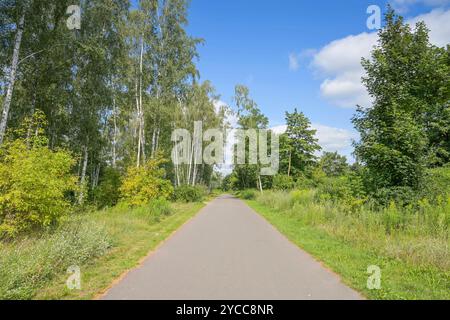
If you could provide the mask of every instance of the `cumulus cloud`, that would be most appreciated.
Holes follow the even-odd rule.
[[[289,70],[293,71],[297,71],[298,70],[300,66],[299,61],[299,56],[297,54],[291,53],[289,55]]]
[[[408,23],[413,26],[420,21],[424,21],[430,30],[430,42],[436,46],[443,47],[447,45],[450,41],[450,10],[436,9],[429,13],[420,15],[412,19],[408,20]],[[450,4],[450,0],[446,1]]]
[[[352,108],[357,105],[366,106],[370,105],[371,99],[361,82],[361,77],[365,74],[361,64],[361,58],[370,58],[370,52],[376,44],[378,37],[376,32],[370,33],[365,32],[357,35],[351,35],[344,38],[333,41],[322,48],[313,56],[312,65],[315,71],[324,78],[320,88],[321,95],[326,99],[337,106],[347,108]],[[438,46],[444,46],[449,42],[450,36],[450,10],[436,9],[428,13],[420,15],[407,21],[411,26],[420,21],[424,20],[430,30],[430,42]]]
[[[349,130],[345,129],[332,127],[317,123],[312,123],[311,127],[316,130],[316,137],[320,146],[322,147],[322,151],[333,152],[338,152],[345,155],[349,156],[351,152],[352,148],[352,141],[357,139],[357,134]],[[286,133],[286,125],[282,125],[271,128],[271,130],[278,134]]]

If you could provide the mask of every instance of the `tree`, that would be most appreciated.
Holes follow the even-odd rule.
[[[244,130],[250,130],[267,129],[269,120],[261,111],[255,101],[251,99],[248,87],[237,85],[235,89],[235,95],[234,100],[236,105],[239,129]],[[263,188],[263,185],[260,173],[261,166],[258,159],[256,164],[250,164],[250,151],[249,144],[250,142],[248,137],[237,137],[238,141],[238,144],[245,145],[245,164],[236,164],[234,170],[234,174],[241,189],[258,187],[262,192]]]
[[[280,140],[280,148],[282,156],[282,162],[288,176],[294,175],[295,176],[302,172],[305,173],[308,169],[312,167],[316,160],[315,152],[321,150],[318,140],[315,138],[316,130],[311,129],[311,124],[308,118],[301,112],[299,113],[296,108],[293,113],[286,112],[286,118],[287,130]]]
[[[366,73],[363,82],[374,101],[372,107],[365,109],[359,106],[353,121],[361,136],[360,142],[355,145],[355,154],[362,163],[366,165],[371,188],[375,190],[379,188],[404,187],[416,189],[420,186],[426,165],[447,161],[448,134],[449,122],[444,112],[448,107],[449,92],[448,87],[448,63],[446,50],[430,46],[425,23],[419,22],[413,32],[391,8],[386,15],[386,25],[379,33],[379,41],[372,53],[372,59],[363,59],[362,63]]]
[[[8,77],[8,85],[7,89],[6,96],[3,102],[2,113],[0,121],[0,146],[3,142],[5,133],[8,119],[11,103],[16,77],[19,61],[19,56],[21,47],[24,28],[26,11],[26,7],[27,3],[25,1],[22,6],[17,6],[20,11],[18,21],[16,25],[16,33],[15,37],[13,53],[12,58],[10,69]]]
[[[324,152],[320,160],[319,165],[324,172],[328,176],[340,176],[345,174],[349,170],[349,166],[348,166],[346,157],[340,155],[336,152]]]

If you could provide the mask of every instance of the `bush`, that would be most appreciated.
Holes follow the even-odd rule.
[[[435,203],[441,199],[445,197],[450,195],[450,166],[445,167],[432,169],[427,172],[425,181],[424,186],[420,193],[420,197],[428,199],[430,202]]]
[[[144,205],[149,203],[153,200],[160,198],[164,198],[168,199],[173,193],[173,188],[171,182],[165,179],[164,180],[165,170],[160,166],[167,161],[159,157],[149,160],[145,165],[138,167],[131,167],[129,168],[120,188],[121,195],[122,199],[130,205],[135,206]]]
[[[294,188],[295,184],[295,183],[292,177],[291,176],[283,175],[275,175],[273,179],[273,189],[278,190],[290,190]]]
[[[415,190],[410,187],[405,186],[403,187],[399,187],[381,188],[376,191],[372,196],[378,205],[383,206],[388,206],[393,202],[400,205],[404,205],[404,206],[413,204],[417,203],[418,199],[418,194]]]
[[[292,204],[299,204],[304,205],[309,204],[314,202],[315,195],[316,191],[313,189],[305,189],[301,190],[295,190],[290,193],[291,200]]]
[[[39,239],[23,239],[20,243],[0,244],[0,299],[32,299],[36,291],[48,281],[66,271],[68,267],[75,265],[80,266],[91,259],[105,254],[111,245],[111,241],[103,227],[99,226],[81,218],[76,218],[64,224],[53,233],[47,232]]]
[[[256,198],[256,192],[253,190],[244,190],[239,193],[241,194],[239,194],[242,199],[248,200],[252,200]]]
[[[56,224],[70,209],[70,202],[66,197],[69,192],[77,190],[77,178],[70,173],[75,162],[72,156],[64,150],[52,151],[47,146],[47,140],[41,136],[36,136],[32,142],[20,139],[10,142],[6,142],[0,150],[0,237],[13,237],[22,232],[32,229],[40,228]]]
[[[175,188],[174,194],[173,198],[175,201],[188,203],[193,202],[198,202],[202,201],[206,194],[206,188],[202,186],[197,186],[183,185]]]

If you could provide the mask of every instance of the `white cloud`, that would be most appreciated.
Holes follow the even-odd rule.
[[[321,84],[320,90],[323,97],[340,107],[348,107],[352,108],[358,104],[364,106],[370,104],[370,98],[361,82],[361,78],[364,73],[361,63],[362,57],[368,58],[372,49],[377,41],[377,33],[362,33],[356,36],[352,35],[345,38],[333,41],[324,47],[314,56],[312,64],[315,69],[327,78]]]
[[[299,61],[299,56],[297,54],[291,53],[289,55],[289,69],[292,71],[296,71],[298,70],[300,66]]]
[[[378,37],[376,32],[370,33],[365,32],[357,35],[351,35],[344,38],[333,41],[325,46],[314,55],[312,63],[313,68],[321,75],[325,78],[322,83],[320,89],[321,95],[332,103],[340,107],[353,108],[358,104],[362,106],[369,106],[371,99],[361,82],[364,71],[361,65],[361,58],[364,57],[368,58],[372,49],[376,45]],[[444,46],[449,42],[450,36],[450,10],[436,9],[428,13],[418,16],[407,21],[410,25],[414,25],[417,21],[425,21],[430,31],[430,42],[438,46]]]
[[[352,141],[357,138],[357,134],[349,130],[338,128],[328,126],[317,123],[312,123],[311,126],[313,129],[317,130],[316,137],[320,146],[322,147],[322,151],[334,152],[338,152],[347,156],[350,156],[352,149]],[[283,134],[286,130],[286,125],[282,125],[271,128],[271,130],[278,134]]]
[[[431,30],[430,35],[430,42],[437,46],[442,47],[446,46],[450,41],[450,10],[436,9],[429,13],[420,15],[412,19],[408,20],[408,22],[411,26],[415,25],[418,21],[424,21],[429,29]],[[450,0],[446,1],[450,4]]]

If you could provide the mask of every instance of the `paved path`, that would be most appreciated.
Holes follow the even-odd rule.
[[[290,242],[267,222],[242,201],[230,196],[221,196],[207,205],[197,216],[185,225],[169,239],[155,252],[148,257],[140,267],[133,270],[107,292],[102,299],[156,299],[176,300],[181,299],[201,300],[224,299],[238,300],[251,299],[273,300],[282,299],[362,299],[359,294],[341,283],[338,277],[323,267],[306,253]]]

